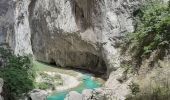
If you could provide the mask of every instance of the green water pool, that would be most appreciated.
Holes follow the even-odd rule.
[[[65,96],[71,91],[76,91],[80,93],[85,89],[92,89],[100,87],[102,85],[97,81],[92,79],[92,76],[87,74],[84,74],[82,78],[82,85],[81,83],[78,87],[68,90],[54,93],[46,98],[48,99],[46,100],[64,100]]]

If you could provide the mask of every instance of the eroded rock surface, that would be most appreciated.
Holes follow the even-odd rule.
[[[120,40],[124,33],[133,31],[133,18],[132,13],[134,9],[138,8],[142,1],[140,0],[136,0],[132,1],[128,0],[121,0],[117,1],[113,0],[103,0],[99,1],[93,0],[28,0],[1,0],[0,4],[3,5],[1,11],[1,18],[0,25],[4,28],[0,31],[2,35],[1,43],[3,43],[2,41],[6,41],[5,43],[9,43],[14,50],[16,54],[24,55],[25,54],[34,54],[37,60],[50,63],[55,63],[60,66],[67,67],[67,66],[85,69],[95,72],[104,73],[107,71],[108,75],[113,70],[117,69],[120,65],[119,54],[119,50],[118,48]]]
[[[14,23],[15,32],[12,34],[15,34],[15,42],[14,40],[15,45],[14,50],[15,54],[24,55],[33,54],[32,51],[31,39],[31,35],[29,23],[28,17],[29,17],[28,7],[30,3],[30,0],[12,0],[15,1],[14,17],[15,19],[14,18],[15,25]]]
[[[93,0],[48,0],[35,0],[37,1],[32,0],[29,6],[29,20],[31,32],[32,47],[33,49],[34,55],[38,60],[50,63],[55,63],[60,66],[66,67],[68,66],[90,70],[96,72],[106,73],[106,71],[110,72],[113,70],[118,68],[120,64],[119,57],[119,50],[118,48],[121,37],[127,32],[131,32],[134,30],[133,27],[132,13],[134,9],[138,8],[141,0],[131,1],[127,0],[127,1],[122,0],[118,1],[112,0],[103,0],[99,1]]]
[[[92,4],[94,3],[91,1],[85,0],[77,2],[78,1],[70,0],[66,1],[62,0],[41,0],[43,1],[37,0],[37,1],[32,3],[29,7],[30,15],[29,19],[31,27],[32,39],[32,43],[33,51],[35,56],[38,60],[50,63],[55,63],[60,66],[65,67],[69,66],[72,67],[80,68],[93,71],[94,72],[98,72],[105,73],[106,69],[107,69],[104,61],[101,54],[101,44],[102,43],[98,42],[102,40],[96,38],[101,34],[101,32],[97,34],[96,33],[92,26],[93,25],[92,21],[93,15],[88,13],[93,11]],[[82,2],[86,2],[84,3],[87,5],[91,5],[90,9],[86,7],[81,7]]]
[[[13,35],[14,31],[14,10],[13,3],[15,3],[11,0],[1,0],[0,3],[0,43],[3,44],[7,44],[11,47],[14,48],[14,33]]]

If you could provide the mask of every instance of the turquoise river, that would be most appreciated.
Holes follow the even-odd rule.
[[[60,68],[55,66],[56,65],[51,65],[43,63],[36,61],[34,61],[34,65],[37,71],[39,72],[43,72],[45,71],[50,72],[61,73],[73,76],[75,77],[76,76],[80,73],[82,74],[81,78],[79,79],[80,83],[77,87],[63,91],[58,92],[54,92],[46,98],[48,99],[46,100],[64,100],[64,99],[69,92],[72,91],[76,91],[80,93],[85,89],[92,89],[97,88],[102,86],[103,83],[104,85],[104,81],[100,78],[94,78],[93,75],[85,73],[82,73],[78,71],[69,69]]]
[[[76,91],[80,93],[85,89],[92,89],[97,88],[101,86],[100,82],[97,81],[93,79],[91,75],[87,74],[84,74],[81,80],[82,82],[80,85],[72,89],[67,90],[59,92],[54,93],[46,98],[48,99],[46,100],[64,100],[64,99],[69,92],[72,91]]]

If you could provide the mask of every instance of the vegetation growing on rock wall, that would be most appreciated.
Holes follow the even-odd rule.
[[[126,38],[125,39],[126,42],[125,43],[124,47],[125,47],[130,44],[130,50],[134,59],[132,60],[136,61],[135,69],[137,69],[140,67],[142,59],[150,57],[151,53],[155,51],[157,51],[158,56],[155,58],[155,62],[158,60],[163,58],[165,54],[165,51],[169,49],[170,47],[170,3],[168,6],[160,2],[151,2],[152,0],[148,3],[139,9],[134,12],[135,18],[137,23],[135,29],[136,29],[134,33],[128,33]]]
[[[129,61],[124,60],[125,64],[123,66],[128,69],[127,70],[131,69],[136,73],[140,76],[142,74],[147,74],[144,79],[148,76],[147,75],[153,71],[154,74],[155,70],[152,69],[160,68],[165,69],[161,66],[159,61],[164,59],[164,58],[168,53],[169,55],[170,47],[170,2],[169,0],[168,5],[159,1],[159,0],[152,2],[154,0],[150,0],[142,7],[136,11],[134,12],[136,23],[135,32],[133,33],[128,33],[126,37],[125,38],[125,42],[123,46],[123,50],[127,50],[128,53],[132,54],[132,59]],[[150,82],[148,82],[138,85],[134,84],[128,85],[131,90],[133,96],[128,97],[127,100],[169,100],[170,98],[170,91],[169,84],[170,86],[168,79],[164,80],[167,81],[166,84],[162,84],[162,81],[154,82],[155,86],[153,88],[153,84],[150,86],[144,86],[145,88],[141,88],[141,85],[145,85]],[[155,79],[162,79],[163,77],[162,75],[160,78],[158,74]],[[153,81],[153,77],[151,78],[147,78],[149,81]],[[150,91],[145,90],[146,87],[150,89]],[[146,60],[148,64],[144,64],[145,60]],[[158,67],[154,67],[155,65],[160,66]],[[139,72],[142,70],[144,72]],[[147,72],[144,71],[149,71]],[[137,90],[139,89],[140,91]]]
[[[4,80],[3,94],[5,98],[5,100],[19,100],[17,99],[23,95],[23,94],[28,92],[34,88],[34,82],[35,74],[32,62],[30,58],[26,56],[15,56],[9,49],[5,49],[1,47],[0,50],[1,66],[2,68],[0,70],[0,78],[1,76]]]
[[[169,87],[169,84],[166,85],[162,87],[163,86],[159,86],[152,88],[151,92],[144,93],[140,93],[134,95],[136,96],[131,96],[127,97],[127,99],[125,100],[169,100],[170,98],[170,94],[169,89],[170,91]]]
[[[132,39],[133,42],[136,43],[134,47],[135,47],[139,50],[142,50],[138,52],[136,52],[136,56],[141,55],[147,54],[152,52],[154,50],[161,48],[167,48],[170,42],[170,8],[165,5],[161,4],[157,3],[159,4],[149,5],[146,7],[139,9],[140,13],[137,14],[139,19],[136,30],[137,31],[133,34]]]
[[[137,83],[133,82],[129,85],[129,87],[133,95],[135,95],[140,92],[139,85]]]

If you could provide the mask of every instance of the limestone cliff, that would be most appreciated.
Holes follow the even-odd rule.
[[[113,0],[103,0],[99,1],[91,0],[29,0],[31,1],[23,0],[2,0],[1,3],[2,7],[1,12],[1,21],[2,27],[1,32],[2,36],[1,42],[9,43],[16,53],[21,55],[26,54],[34,54],[35,58],[38,60],[51,63],[55,63],[61,66],[81,67],[81,68],[90,70],[98,72],[103,71],[110,71],[119,67],[119,53],[117,48],[119,41],[121,37],[124,33],[133,31],[133,22],[131,14],[138,6],[142,2],[138,2],[141,0],[132,1],[126,0],[127,1],[121,0],[117,1]],[[4,4],[6,6],[3,8]],[[95,69],[93,68],[95,65]]]
[[[15,5],[14,12],[14,16],[12,17],[16,18],[14,20],[15,23],[14,24],[15,31],[14,29],[15,32],[12,34],[15,34],[15,42],[14,40],[15,45],[14,50],[15,54],[23,55],[28,54],[33,54],[32,51],[31,39],[31,35],[28,17],[29,17],[28,6],[30,2],[30,0],[14,0],[14,7]]]
[[[14,38],[14,33],[13,35],[14,31],[14,12],[13,7],[14,9],[13,4],[14,3],[10,0],[1,0],[0,3],[0,42],[1,44],[5,44],[8,43],[10,47],[14,48],[14,40],[13,42]]]
[[[32,49],[35,56],[38,60],[51,63],[55,63],[60,66],[68,66],[81,68],[86,69],[97,72],[104,71],[102,72],[110,71],[119,67],[119,55],[117,47],[117,43],[121,37],[124,33],[133,31],[133,27],[132,23],[133,23],[131,14],[134,9],[138,7],[139,1],[125,1],[103,0],[99,1],[91,0],[65,0],[67,1],[61,0],[32,0],[30,4],[28,9],[29,15],[29,21],[31,32]]]

